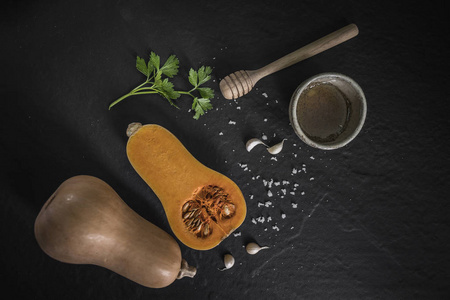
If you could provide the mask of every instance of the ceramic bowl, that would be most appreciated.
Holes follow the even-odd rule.
[[[357,136],[363,126],[366,117],[367,109],[366,98],[360,86],[352,79],[342,74],[329,72],[316,75],[306,80],[298,86],[291,98],[289,110],[290,122],[295,132],[303,142],[313,147],[326,150],[332,150],[345,146]]]

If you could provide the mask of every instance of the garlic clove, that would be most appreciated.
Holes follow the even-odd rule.
[[[246,144],[246,148],[249,153],[255,146],[256,146],[260,144],[265,145],[267,148],[267,145],[259,139],[257,138],[253,138],[249,140],[248,140]]]
[[[273,155],[280,153],[283,147],[284,143],[284,141],[287,139],[283,139],[281,142],[268,148],[267,149],[268,152]]]
[[[269,249],[269,247],[265,246],[262,247],[257,244],[253,242],[247,244],[246,249],[247,253],[253,255],[264,249]]]
[[[234,266],[235,261],[234,257],[230,254],[225,254],[224,259],[224,263],[225,267],[218,270],[223,271],[229,269]]]

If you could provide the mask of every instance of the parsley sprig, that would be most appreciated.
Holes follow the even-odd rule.
[[[136,69],[146,76],[146,80],[128,93],[117,99],[109,105],[109,109],[128,97],[137,95],[150,94],[158,94],[167,100],[173,106],[178,107],[173,100],[178,99],[182,94],[191,96],[193,98],[192,109],[195,113],[193,118],[197,119],[208,110],[212,109],[212,105],[210,101],[214,96],[214,90],[208,87],[202,87],[202,85],[211,79],[210,75],[212,71],[211,67],[207,66],[202,66],[196,71],[192,68],[190,69],[188,79],[193,88],[187,91],[178,91],[174,89],[174,84],[168,80],[178,74],[179,62],[178,58],[174,55],[169,56],[161,67],[160,56],[151,51],[148,62],[145,59],[138,56],[136,60]],[[199,93],[199,96],[194,95]]]

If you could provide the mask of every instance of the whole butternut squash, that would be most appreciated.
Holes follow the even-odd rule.
[[[156,194],[163,206],[171,228],[178,239],[187,246],[199,250],[207,250],[216,246],[242,224],[246,215],[246,203],[241,191],[237,185],[229,178],[205,166],[192,156],[179,140],[168,130],[158,125],[152,124],[142,126],[140,123],[131,123],[126,131],[129,138],[127,145],[127,155],[131,164],[137,172]]]
[[[170,235],[140,216],[125,204],[116,192],[105,182],[95,177],[82,175],[73,177],[63,182],[43,206],[35,221],[35,237],[42,250],[54,259],[67,263],[78,264],[90,264],[102,266],[142,285],[153,288],[161,288],[169,285],[178,277],[188,276],[193,277],[195,273],[195,268],[189,267],[186,262],[182,260],[180,248],[176,241]]]

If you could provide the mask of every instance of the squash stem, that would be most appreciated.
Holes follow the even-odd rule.
[[[184,259],[182,259],[180,272],[179,273],[177,277],[177,279],[180,279],[184,277],[189,277],[191,278],[195,276],[196,274],[196,268],[188,265],[187,261]]]

